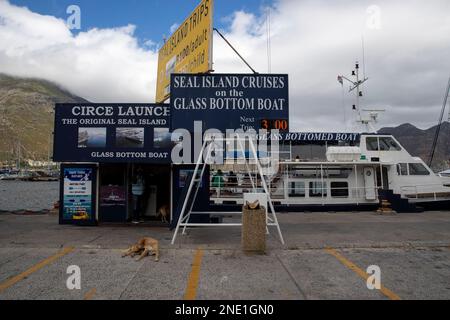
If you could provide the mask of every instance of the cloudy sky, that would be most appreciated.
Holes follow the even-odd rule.
[[[352,128],[354,95],[348,93],[348,83],[342,88],[336,79],[339,74],[350,76],[356,60],[363,62],[362,38],[365,45],[365,72],[369,79],[364,88],[363,108],[387,110],[380,117],[380,127],[410,122],[424,129],[437,123],[447,81],[450,75],[450,0],[386,0],[382,1],[346,0],[336,1],[322,0],[234,1],[216,0],[214,23],[239,50],[258,72],[268,72],[266,11],[270,6],[271,48],[271,73],[289,73],[291,122],[291,131],[344,131]],[[155,93],[157,52],[164,35],[169,35],[171,29],[185,17],[198,1],[194,0],[153,1],[139,0],[122,2],[99,0],[82,1],[54,0],[29,1],[23,0],[0,0],[0,72],[18,76],[37,77],[56,82],[76,94],[93,102],[153,102]],[[214,68],[216,72],[245,72],[249,71],[220,38],[214,37]],[[67,14],[65,10],[70,3],[81,7],[81,30],[69,30],[66,24]]]

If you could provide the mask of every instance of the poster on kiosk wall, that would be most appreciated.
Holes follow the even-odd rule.
[[[60,217],[60,224],[96,225],[96,167],[91,165],[80,166],[78,165],[63,165],[61,169],[62,176],[60,190],[61,190]]]

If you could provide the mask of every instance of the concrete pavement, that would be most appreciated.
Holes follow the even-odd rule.
[[[139,225],[103,225],[99,227],[59,226],[54,215],[27,216],[0,214],[0,299],[183,299],[189,289],[197,299],[390,299],[397,297],[403,299],[450,299],[450,212],[430,212],[381,216],[371,212],[359,213],[292,213],[278,215],[286,246],[280,245],[274,229],[268,239],[268,252],[264,255],[246,255],[240,251],[240,228],[191,229],[186,236],[179,236],[176,246],[169,245],[172,234],[168,229]],[[151,236],[161,241],[161,259],[156,263],[152,257],[137,262],[130,258],[121,258],[121,251],[143,236]],[[370,264],[380,266],[382,286],[387,290],[368,290],[365,279],[357,271],[365,271]],[[67,290],[67,268],[72,265],[80,266],[81,273],[81,290]],[[332,247],[344,260],[340,260],[327,250]]]

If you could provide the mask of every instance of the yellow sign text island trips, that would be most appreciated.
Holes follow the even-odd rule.
[[[165,43],[159,51],[157,80],[156,97],[156,102],[159,103],[170,97],[170,75],[173,73],[205,73],[212,69],[212,30],[213,0],[203,0]]]

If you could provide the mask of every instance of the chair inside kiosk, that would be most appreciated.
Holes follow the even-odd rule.
[[[118,222],[120,223],[129,222],[133,219],[135,206],[136,197],[133,197],[133,184],[136,184],[136,180],[138,175],[142,178],[143,186],[143,191],[140,197],[140,220],[153,225],[162,225],[161,218],[158,212],[161,207],[166,205],[170,205],[170,165],[129,164],[100,164],[99,169],[99,222]]]

